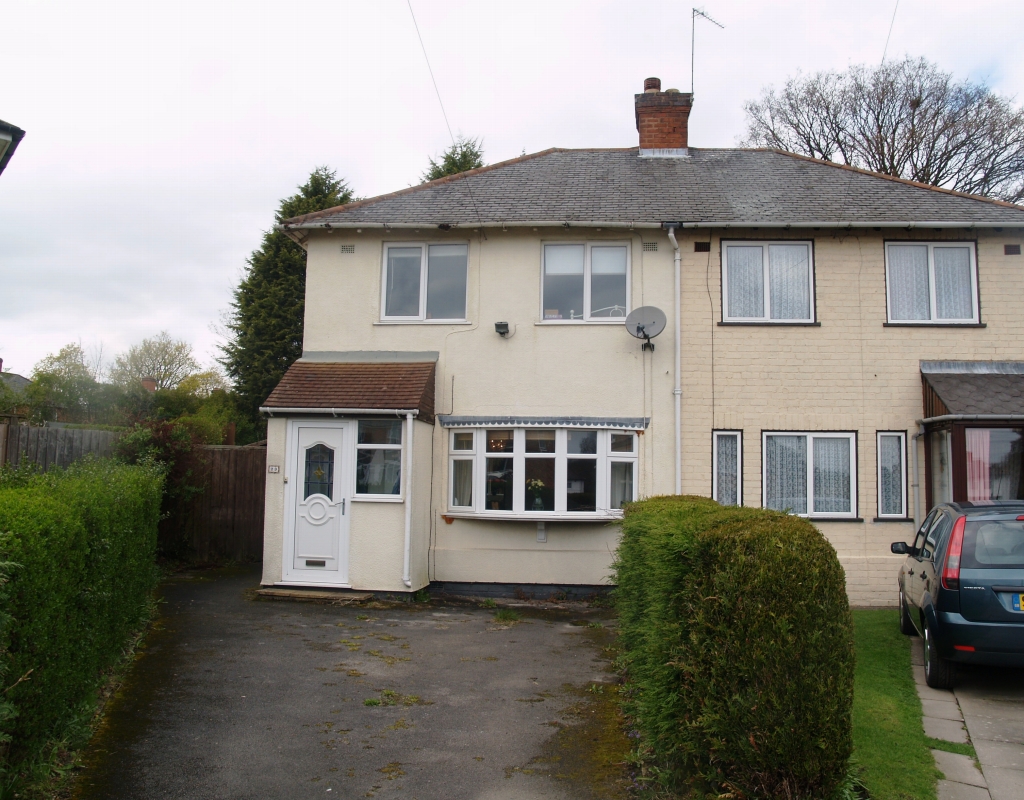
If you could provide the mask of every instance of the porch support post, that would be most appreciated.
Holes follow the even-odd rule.
[[[411,546],[412,501],[413,452],[414,418],[413,413],[406,413],[406,446],[405,450],[406,466],[405,489],[404,493],[405,513],[403,582],[407,588],[411,588],[411,560],[410,556]]]

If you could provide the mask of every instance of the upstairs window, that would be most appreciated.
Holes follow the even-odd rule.
[[[543,278],[542,319],[546,322],[620,320],[627,315],[629,303],[629,245],[622,243],[601,243],[546,244],[543,249]]]
[[[973,246],[960,243],[887,243],[886,248],[886,278],[889,322],[917,324],[970,324],[979,322],[975,257]]]
[[[814,321],[814,287],[811,243],[807,242],[756,242],[724,241],[723,246],[723,320],[729,322],[807,323]]]
[[[466,321],[466,305],[468,244],[386,244],[384,252],[383,285],[381,319],[395,321]]]

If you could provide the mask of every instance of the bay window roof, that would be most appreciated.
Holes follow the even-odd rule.
[[[928,418],[951,415],[981,415],[991,417],[1024,415],[1024,362],[949,361],[945,362],[921,362],[921,370],[924,387],[924,416]]]

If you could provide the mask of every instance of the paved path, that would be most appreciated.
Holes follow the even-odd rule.
[[[923,722],[926,735],[947,741],[971,743],[977,752],[980,769],[970,757],[933,750],[937,765],[946,777],[938,785],[938,800],[1024,800],[1024,671],[976,667],[959,668],[956,686],[953,692],[931,689],[925,684],[923,666],[923,641],[918,637],[912,641],[915,679],[924,714]]]
[[[75,791],[81,800],[135,798],[244,799],[362,798],[524,800],[623,796],[621,758],[628,745],[606,732],[616,729],[610,703],[612,675],[601,647],[607,643],[607,628],[598,627],[600,612],[581,610],[525,612],[523,622],[509,626],[495,623],[493,612],[469,606],[422,604],[376,609],[254,599],[259,571],[248,568],[178,577],[164,586],[164,616],[86,756],[86,767]]]

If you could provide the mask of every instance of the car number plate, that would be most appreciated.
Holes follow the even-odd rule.
[[[1021,600],[1022,596],[1019,592],[1011,595],[1011,599],[1012,607],[1014,611],[1021,611],[1022,609]]]

